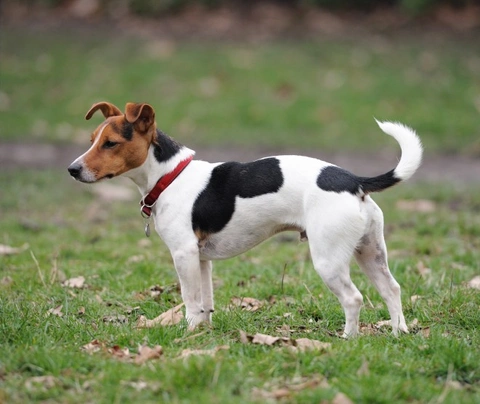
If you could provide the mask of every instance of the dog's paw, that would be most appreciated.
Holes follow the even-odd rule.
[[[202,324],[210,324],[211,322],[211,318],[213,311],[206,311],[202,310],[201,312],[197,313],[192,313],[188,312],[186,313],[186,317],[188,325],[188,330],[191,331],[195,330],[198,327]]]

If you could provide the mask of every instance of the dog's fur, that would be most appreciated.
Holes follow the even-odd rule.
[[[350,279],[349,266],[352,255],[375,286],[386,303],[390,313],[393,333],[408,332],[402,309],[399,286],[388,268],[386,247],[383,234],[383,213],[368,194],[385,189],[412,176],[421,163],[422,147],[419,139],[412,129],[397,123],[377,122],[382,130],[396,139],[401,146],[402,156],[396,168],[385,174],[370,178],[356,176],[336,166],[317,159],[293,155],[264,158],[250,163],[215,163],[193,160],[161,195],[153,209],[155,228],[171,252],[181,285],[182,296],[186,307],[186,317],[191,329],[202,322],[210,322],[214,309],[212,283],[212,260],[229,258],[246,251],[273,235],[286,230],[298,231],[303,238],[308,238],[314,268],[343,305],[346,318],[344,337],[358,334],[359,314],[363,299],[361,294]],[[131,178],[137,185],[142,195],[146,195],[161,177],[170,172],[183,160],[194,155],[194,151],[174,141],[156,128],[154,111],[151,105],[128,103],[124,113],[110,103],[103,102],[92,105],[85,118],[89,119],[99,109],[107,119],[93,132],[91,148],[71,164],[68,171],[77,180],[88,183],[121,175]]]

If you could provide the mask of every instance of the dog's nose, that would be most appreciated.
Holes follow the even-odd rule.
[[[77,178],[79,177],[82,170],[82,165],[78,163],[72,163],[68,168],[68,170],[71,176],[75,178]]]

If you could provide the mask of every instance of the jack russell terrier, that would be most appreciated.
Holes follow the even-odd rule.
[[[156,128],[154,108],[145,103],[126,103],[125,113],[107,101],[93,104],[86,116],[87,121],[99,109],[106,119],[91,135],[92,146],[68,167],[69,174],[78,181],[89,183],[122,175],[132,179],[142,193],[141,212],[146,221],[145,232],[149,236],[149,220],[153,216],[155,229],[170,250],[181,286],[181,292],[186,308],[186,318],[191,329],[203,322],[210,322],[214,310],[212,280],[212,260],[225,259],[241,254],[279,232],[290,230],[299,232],[302,239],[308,240],[314,268],[339,300],[344,310],[346,319],[344,338],[358,335],[359,317],[363,296],[351,281],[349,266],[352,255],[375,286],[388,307],[393,333],[408,332],[402,308],[400,287],[389,270],[383,231],[383,213],[369,194],[379,192],[411,177],[420,165],[422,157],[422,145],[414,131],[400,123],[377,122],[382,131],[396,139],[403,151],[398,165],[387,173],[373,177],[359,177],[339,167],[317,159],[294,155],[267,157],[249,163],[231,162],[215,163],[193,160],[194,151],[178,143]]]

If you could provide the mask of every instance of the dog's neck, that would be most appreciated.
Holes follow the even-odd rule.
[[[140,166],[123,174],[132,180],[137,186],[142,195],[146,195],[155,185],[159,179],[168,173],[174,170],[177,165],[183,160],[195,154],[194,151],[178,143],[157,129],[156,138],[151,144],[145,162]]]

